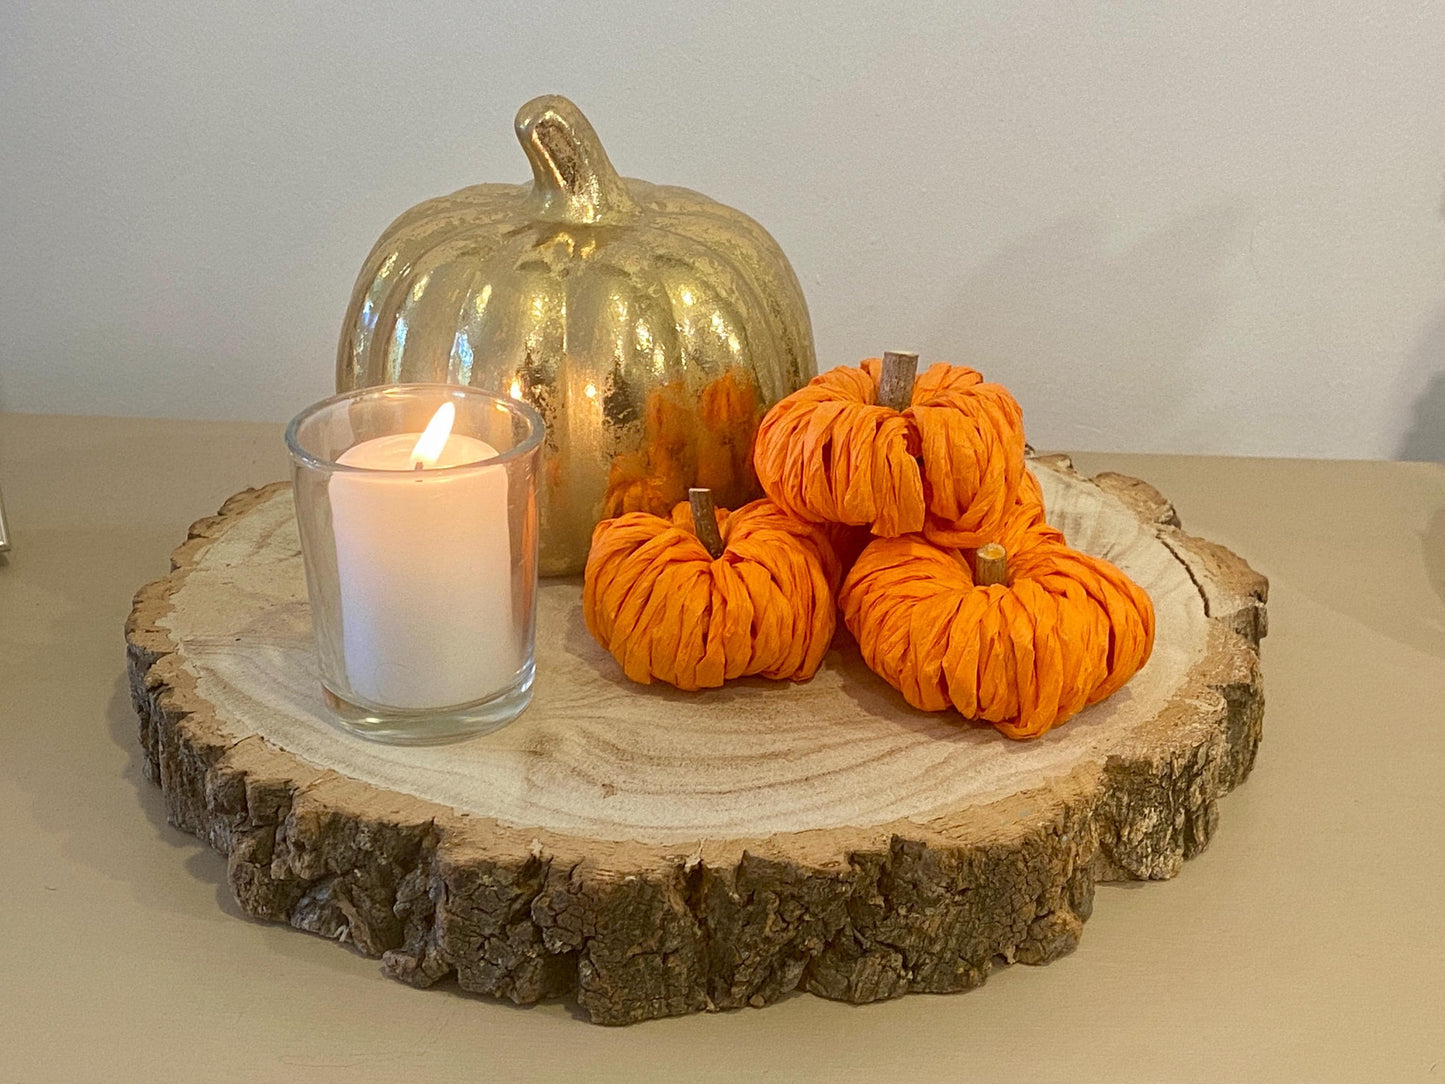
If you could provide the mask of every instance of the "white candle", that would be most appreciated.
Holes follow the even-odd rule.
[[[336,471],[329,483],[340,595],[343,651],[349,686],[360,697],[379,706],[407,709],[434,709],[471,703],[510,687],[522,663],[522,649],[514,629],[506,471],[502,466],[454,472],[439,469],[495,458],[497,451],[479,439],[449,433],[452,412],[446,403],[425,433],[398,434],[358,443],[339,457],[338,463],[367,471]]]

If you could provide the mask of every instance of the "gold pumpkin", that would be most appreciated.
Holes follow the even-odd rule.
[[[619,177],[581,110],[564,97],[544,95],[521,107],[514,128],[534,171],[531,185],[476,185],[420,204],[393,221],[368,256],[353,293],[338,349],[337,390],[395,382],[452,382],[525,399],[540,411],[548,428],[542,475],[540,570],[550,576],[583,569],[593,526],[606,514],[639,509],[665,515],[690,485],[712,485],[719,503],[736,508],[759,493],[746,455],[736,455],[736,437],[750,435],[764,410],[811,379],[817,371],[809,319],[798,280],[774,239],[750,217],[690,190]],[[750,413],[720,428],[714,404],[724,399]]]

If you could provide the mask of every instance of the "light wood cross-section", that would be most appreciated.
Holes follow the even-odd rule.
[[[289,486],[240,493],[175,552],[173,573],[139,593],[128,627],[132,683],[149,773],[162,787],[171,819],[227,854],[230,885],[246,912],[354,943],[397,977],[422,987],[454,973],[462,988],[522,1002],[568,995],[604,1024],[771,1002],[797,988],[852,1002],[978,985],[999,961],[1046,962],[1072,949],[1091,907],[1096,879],[1169,878],[1214,832],[1217,800],[1249,773],[1262,724],[1258,645],[1264,630],[1265,581],[1229,551],[1183,533],[1168,502],[1144,483],[1112,474],[1084,480],[1061,456],[1033,461],[1050,521],[1078,548],[1113,561],[1151,593],[1159,623],[1154,657],[1124,690],[1034,742],[1017,743],[952,713],[918,713],[866,668],[844,635],[813,681],[797,684],[748,679],[703,694],[630,684],[582,625],[580,580],[545,581],[539,596],[536,699],[521,719],[493,734],[455,746],[399,748],[369,744],[328,725],[320,692]]]

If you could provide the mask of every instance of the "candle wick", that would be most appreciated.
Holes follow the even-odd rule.
[[[415,461],[412,468],[414,472],[422,471],[424,468],[424,463],[419,459]]]

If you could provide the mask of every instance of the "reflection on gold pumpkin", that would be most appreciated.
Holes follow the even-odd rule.
[[[732,369],[705,385],[697,397],[690,396],[684,386],[675,382],[653,389],[646,402],[641,448],[613,456],[602,513],[608,519],[633,510],[665,516],[685,497],[690,486],[710,487],[719,505],[736,508],[761,494],[752,465],[751,447],[761,412],[759,398],[751,376],[742,370]]]

